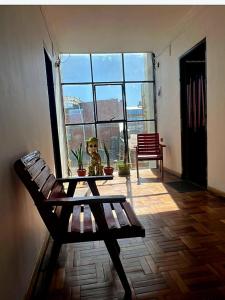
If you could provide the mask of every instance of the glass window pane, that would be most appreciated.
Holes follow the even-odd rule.
[[[73,126],[66,126],[67,150],[68,148],[68,165],[73,175],[76,175],[77,163],[77,161],[73,154],[72,155],[71,149],[74,150],[78,149],[78,148],[81,142],[82,143],[84,154],[84,162],[83,162],[85,169],[88,166],[90,157],[86,152],[86,142],[90,137],[95,136],[95,126],[93,125],[77,125]]]
[[[64,54],[60,56],[61,60],[60,68],[61,74],[61,81],[64,83],[74,83],[87,82],[91,82],[91,74],[90,55],[88,54]]]
[[[93,74],[93,78],[94,82],[106,82],[121,81],[123,80],[122,61],[122,55],[120,54],[93,54],[92,56]]]
[[[127,53],[124,56],[125,81],[149,81],[153,80],[153,75],[152,58],[152,54],[150,53]]]
[[[70,124],[89,123],[94,122],[93,103],[92,85],[64,85],[63,88],[64,109],[65,113],[65,122],[66,124]]]
[[[141,121],[139,122],[129,122],[127,123],[128,129],[128,138],[132,143],[132,145],[136,145],[135,146],[137,145],[132,142],[134,142],[134,139],[136,144],[136,137],[138,133],[154,133],[155,131],[155,121]]]
[[[129,121],[154,119],[154,106],[153,87],[153,83],[129,83],[125,84],[126,93],[127,115],[127,120]]]
[[[119,160],[123,160],[124,156],[124,142],[123,127],[123,123],[112,123],[110,124],[98,124],[97,127],[99,143],[99,153],[101,156],[103,164],[106,165],[106,158],[104,152],[103,143],[105,142],[106,145],[109,151],[110,158],[110,162],[113,167],[115,167],[115,162]]]
[[[145,121],[143,122],[129,122],[127,123],[128,127],[128,139],[129,151],[130,161],[133,168],[135,168],[136,164],[136,151],[135,147],[137,146],[137,134],[140,133],[154,133],[155,131],[155,122],[153,121]],[[156,167],[156,165],[155,161],[144,161],[139,162],[140,169],[141,168],[152,168]]]
[[[97,110],[98,120],[100,121],[104,121],[119,120],[123,119],[123,111],[122,90],[122,86],[120,85],[105,85],[103,86],[96,86],[96,90]]]

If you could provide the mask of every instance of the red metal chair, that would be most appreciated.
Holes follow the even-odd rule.
[[[159,134],[157,133],[150,133],[146,134],[137,134],[137,138],[136,157],[136,161],[137,177],[139,181],[139,168],[138,161],[155,160],[160,161],[160,167],[161,177],[163,181],[163,147],[164,145],[159,144]]]

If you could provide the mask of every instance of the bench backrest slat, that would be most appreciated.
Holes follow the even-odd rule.
[[[27,171],[28,171],[30,175],[33,180],[39,175],[41,171],[44,167],[46,164],[44,160],[42,159],[40,159],[36,161],[33,165],[28,168],[27,167]]]
[[[40,152],[38,151],[34,151],[30,153],[21,158],[21,162],[23,163],[24,167],[28,169],[31,166],[38,160],[40,159]]]
[[[57,238],[62,232],[62,227],[65,231],[65,219],[64,222],[62,225],[62,213],[61,208],[55,209],[44,205],[44,201],[51,196],[58,197],[65,197],[66,193],[65,195],[63,184],[56,182],[56,178],[51,172],[50,168],[46,165],[45,161],[41,158],[39,151],[35,151],[23,157],[15,162],[15,169],[20,178],[28,190],[36,205],[39,212],[49,231],[53,238]]]
[[[51,173],[51,172],[48,166],[45,166],[41,171],[39,174],[34,180],[37,185],[39,190],[41,190],[45,184],[47,180]]]
[[[42,194],[43,194],[46,199],[50,197],[49,196],[52,190],[55,183],[56,183],[56,179],[54,175],[52,173],[48,178],[45,183],[41,189]]]

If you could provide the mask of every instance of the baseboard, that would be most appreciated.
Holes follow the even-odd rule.
[[[170,169],[166,167],[163,167],[165,171],[169,173],[178,177],[181,177],[181,173],[178,172]]]
[[[35,288],[38,277],[42,263],[43,260],[49,243],[50,235],[47,231],[44,241],[44,242],[42,246],[36,263],[33,273],[31,277],[30,283],[26,294],[24,298],[24,300],[31,300],[32,298],[33,292]]]
[[[207,190],[218,196],[225,197],[225,192],[222,191],[217,189],[210,186],[209,187],[208,185]]]

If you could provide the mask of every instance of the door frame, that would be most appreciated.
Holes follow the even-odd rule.
[[[204,38],[183,54],[179,59],[179,65],[180,85],[180,114],[181,134],[181,161],[182,169],[181,178],[184,178],[184,163],[185,165],[184,159],[185,161],[184,152],[184,145],[183,138],[184,140],[183,131],[183,123],[182,119],[183,115],[183,110],[182,103],[184,96],[184,92],[182,84],[182,78],[184,75],[184,69],[183,71],[184,65],[183,67],[185,57],[189,55],[194,51],[200,46],[204,44],[205,44],[205,92],[206,90],[205,97],[205,118],[206,122],[205,129],[205,141],[206,161],[206,166],[205,164],[206,172],[206,176],[205,180],[206,182],[204,186],[202,187],[207,187],[208,181],[208,169],[207,140],[207,67],[206,42],[206,38]]]
[[[47,89],[48,89],[49,107],[50,114],[51,128],[52,135],[53,149],[55,166],[56,176],[60,178],[62,177],[62,172],[61,159],[59,142],[58,127],[57,117],[56,104],[55,97],[54,82],[53,77],[52,60],[45,47],[44,48],[44,55],[46,71]]]

